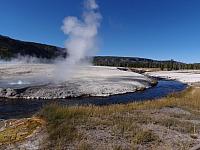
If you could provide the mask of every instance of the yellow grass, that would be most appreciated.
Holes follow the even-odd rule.
[[[68,107],[56,105],[56,104],[47,106],[41,111],[40,116],[48,122],[47,127],[49,132],[50,138],[52,145],[57,145],[58,147],[62,147],[67,144],[83,140],[84,134],[77,130],[82,127],[84,128],[91,129],[98,126],[107,127],[112,130],[114,135],[123,137],[129,139],[133,143],[140,144],[140,143],[157,141],[161,142],[157,136],[153,132],[149,131],[144,131],[139,125],[145,124],[154,123],[185,133],[192,133],[194,129],[193,124],[179,121],[177,118],[170,119],[156,120],[149,115],[140,111],[160,109],[164,107],[176,107],[181,108],[190,112],[196,117],[199,117],[200,111],[200,89],[196,88],[189,88],[184,91],[179,93],[173,94],[159,100],[152,101],[138,102],[127,104],[104,106],[99,107],[97,106],[84,106]],[[89,147],[89,145],[85,143],[78,147]],[[180,127],[182,128],[180,131]]]

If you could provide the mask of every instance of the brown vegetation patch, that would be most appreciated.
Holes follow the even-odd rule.
[[[5,121],[5,126],[0,132],[0,146],[3,145],[7,145],[13,143],[18,142],[23,140],[29,136],[39,127],[44,123],[41,119],[31,118],[32,119],[27,119],[13,120],[9,120]]]

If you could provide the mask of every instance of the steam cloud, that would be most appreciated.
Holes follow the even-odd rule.
[[[69,36],[65,43],[65,47],[67,51],[68,55],[67,59],[61,62],[58,68],[58,69],[62,69],[62,72],[59,78],[61,80],[67,80],[75,70],[77,67],[81,65],[84,60],[89,57],[94,55],[95,52],[97,47],[96,46],[96,37],[98,33],[98,29],[100,26],[101,19],[101,15],[98,10],[99,7],[95,0],[86,0],[84,3],[84,11],[81,18],[80,19],[76,17],[72,16],[69,16],[64,19],[62,29],[65,34]],[[59,72],[61,71],[56,71]]]

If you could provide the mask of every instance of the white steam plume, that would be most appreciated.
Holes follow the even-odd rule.
[[[78,17],[69,16],[64,19],[62,29],[65,34],[69,36],[65,43],[65,47],[67,51],[68,55],[67,59],[59,65],[58,69],[62,69],[62,73],[59,78],[62,80],[67,80],[74,69],[81,65],[83,60],[84,60],[89,56],[95,55],[94,54],[96,50],[96,37],[98,33],[98,29],[100,26],[101,19],[101,15],[98,11],[99,6],[97,4],[95,0],[86,0],[84,3],[84,11],[81,19],[77,18]]]

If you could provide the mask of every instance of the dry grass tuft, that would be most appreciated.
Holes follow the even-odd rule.
[[[138,133],[134,136],[133,141],[134,143],[139,144],[147,144],[151,142],[158,141],[159,139],[160,138],[151,131],[149,130],[143,131],[143,130],[139,132],[136,132]]]

